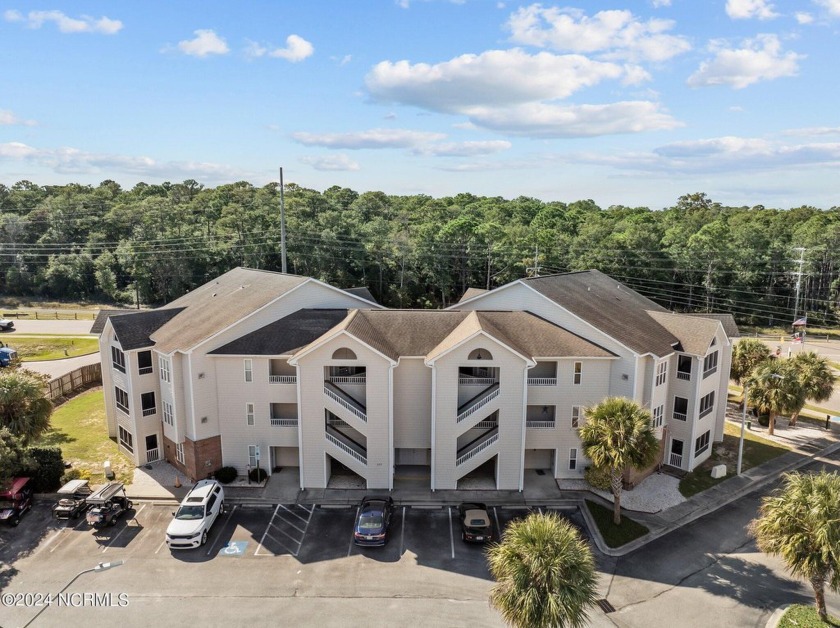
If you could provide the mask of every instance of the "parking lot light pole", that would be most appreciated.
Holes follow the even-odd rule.
[[[59,593],[59,595],[63,593],[82,575],[91,572],[101,572],[124,564],[124,560],[117,560],[115,561],[98,563],[95,567],[83,570],[76,574],[62,589]],[[27,628],[35,622],[38,618],[48,607],[48,605],[44,605],[32,619],[23,626]]]

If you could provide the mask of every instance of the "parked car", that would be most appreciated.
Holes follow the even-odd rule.
[[[64,519],[77,518],[87,509],[88,505],[87,499],[91,494],[91,489],[87,480],[81,479],[76,479],[68,482],[58,490],[58,494],[62,496],[53,508],[53,516],[57,519]]]
[[[462,503],[459,507],[459,511],[462,531],[461,536],[463,541],[468,542],[485,543],[493,540],[493,530],[490,518],[485,504],[481,503]]]
[[[387,541],[391,518],[393,510],[393,499],[389,497],[377,497],[365,496],[360,504],[354,528],[354,543],[361,546],[383,546]]]
[[[10,347],[6,346],[2,346],[2,343],[0,343],[0,367],[7,367],[11,365],[15,360],[19,356],[16,350]]]
[[[115,525],[119,517],[132,507],[132,503],[127,497],[122,482],[110,482],[91,494],[86,501],[90,508],[87,512],[86,517],[87,523],[96,528]]]
[[[198,548],[206,543],[209,531],[212,526],[224,509],[224,491],[219,481],[207,479],[197,482],[185,497],[166,530],[166,544],[171,549]]]
[[[0,522],[6,523],[13,526],[17,526],[20,521],[20,517],[32,507],[33,485],[31,478],[27,477],[17,477],[12,479],[11,483],[5,491],[0,492]]]
[[[0,318],[0,330],[5,331],[10,331],[14,330],[14,321],[8,319],[4,319]]]

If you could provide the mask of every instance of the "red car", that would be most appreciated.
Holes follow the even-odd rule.
[[[32,502],[33,490],[31,478],[24,477],[13,478],[8,489],[0,493],[0,522],[8,523],[13,526],[17,526],[20,521],[20,517],[32,507]]]

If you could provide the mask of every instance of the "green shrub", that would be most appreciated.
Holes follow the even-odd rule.
[[[81,472],[77,469],[71,469],[62,475],[61,480],[61,484],[63,485],[72,480],[81,479]]]
[[[53,492],[61,486],[61,479],[65,472],[61,450],[57,447],[29,447],[27,451],[34,460],[35,465],[26,470],[26,474],[33,478],[34,490],[37,493]]]
[[[593,466],[590,466],[585,470],[584,477],[587,482],[596,489],[607,491],[611,490],[610,476],[608,472]]]
[[[268,476],[267,472],[262,468],[253,468],[249,473],[249,479],[253,482],[259,483],[265,480]]]
[[[236,469],[233,467],[227,466],[219,469],[213,474],[216,480],[224,484],[227,484],[235,480],[238,474]]]
[[[769,414],[760,414],[758,418],[758,421],[760,425],[764,427],[768,427],[769,425]]]

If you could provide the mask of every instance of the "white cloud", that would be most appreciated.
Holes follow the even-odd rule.
[[[115,173],[123,173],[172,180],[191,178],[199,180],[228,181],[248,178],[254,174],[227,165],[194,161],[181,161],[159,162],[151,157],[93,153],[70,147],[39,149],[17,142],[0,144],[0,159],[30,161],[61,174],[93,174],[104,173],[111,177]]]
[[[15,115],[12,111],[0,109],[0,126],[9,125],[35,126],[38,124],[33,120],[24,120]]]
[[[671,0],[651,0],[651,5],[655,8],[670,7],[671,5]]]
[[[366,85],[372,96],[380,101],[407,104],[438,112],[461,113],[467,108],[475,106],[508,106],[536,100],[548,100],[565,98],[583,88],[593,86],[606,79],[619,79],[626,76],[626,70],[617,64],[595,61],[580,55],[557,55],[546,52],[531,55],[519,49],[487,51],[478,55],[468,54],[437,64],[382,61],[376,65],[365,78]]]
[[[472,141],[445,143],[431,144],[415,148],[412,152],[419,155],[458,157],[487,155],[501,152],[510,149],[512,145],[509,141],[499,140],[491,141]]]
[[[349,149],[353,150],[362,149],[409,148],[444,139],[445,135],[441,133],[426,132],[398,129],[373,129],[365,131],[344,133],[331,133],[317,134],[305,132],[297,132],[290,135],[294,140],[306,146],[318,146],[336,149]]]
[[[811,137],[833,135],[840,135],[840,127],[805,127],[807,128],[791,129],[784,132],[782,134],[788,136]]]
[[[185,40],[181,41],[177,44],[177,48],[183,53],[190,56],[203,57],[213,54],[223,55],[229,53],[229,48],[225,40],[217,35],[213,30],[207,29],[200,29],[193,32],[197,36],[190,40]]]
[[[729,17],[733,19],[749,19],[756,18],[760,20],[766,20],[775,18],[780,15],[774,11],[774,5],[766,0],[727,0],[726,7],[726,12]]]
[[[833,16],[840,16],[840,0],[814,0],[816,4],[817,4],[823,7]]]
[[[341,154],[315,157],[310,156],[302,157],[300,161],[311,166],[315,169],[321,171],[356,171],[360,170],[359,164],[351,159],[347,155]]]
[[[276,58],[282,58],[294,63],[299,62],[311,56],[314,52],[314,48],[311,43],[296,34],[287,36],[285,48],[273,48],[259,44],[251,41],[246,50],[246,55],[253,58],[257,58],[265,56]]]
[[[809,13],[805,12],[795,12],[795,18],[798,23],[802,25],[811,24],[814,20],[813,16]]]
[[[582,10],[574,9],[547,8],[536,4],[520,9],[512,14],[507,24],[513,41],[517,43],[568,52],[583,53],[598,53],[603,59],[628,59],[636,61],[664,61],[689,50],[691,46],[685,37],[667,34],[675,26],[673,21],[654,18],[644,21],[627,10],[617,10],[601,11],[589,17]]]
[[[59,10],[43,11],[31,11],[25,15],[16,10],[6,10],[4,14],[4,20],[11,22],[25,22],[29,28],[37,29],[49,22],[55,23],[61,33],[97,33],[109,35],[115,34],[123,28],[123,24],[120,20],[116,20],[106,17],[95,18],[85,15],[73,19]]]
[[[710,42],[710,50],[715,56],[710,60],[702,63],[697,71],[688,78],[687,84],[692,87],[728,85],[736,89],[741,89],[758,82],[797,75],[799,68],[799,62],[806,56],[791,52],[783,52],[778,36],[771,34],[762,34],[753,39],[745,40],[740,48],[735,49],[727,47],[725,43],[717,41]]]

